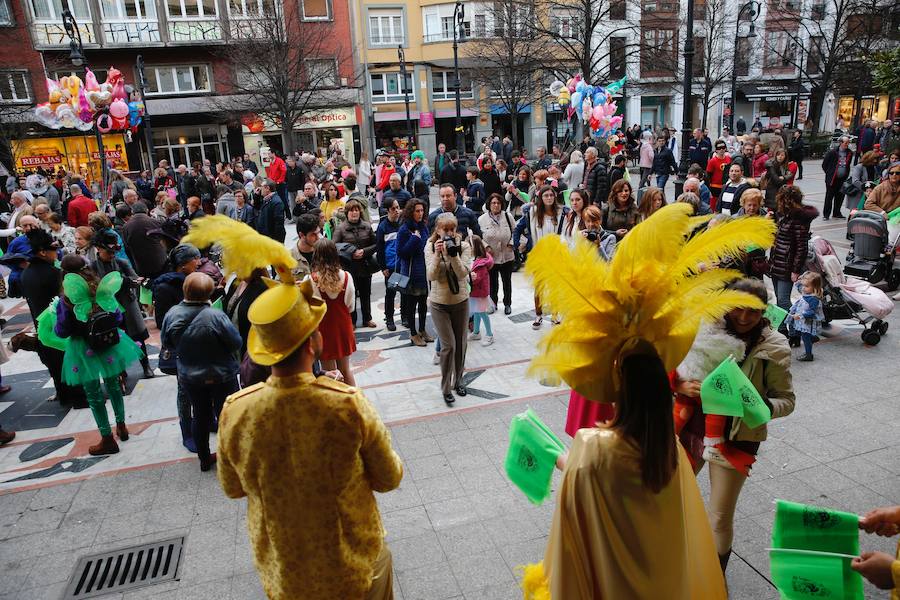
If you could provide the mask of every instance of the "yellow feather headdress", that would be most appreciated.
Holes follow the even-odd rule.
[[[282,283],[294,284],[291,271],[297,264],[290,252],[283,244],[260,234],[244,223],[233,220],[223,215],[215,215],[192,220],[190,231],[181,241],[203,248],[216,244],[222,248],[222,258],[225,273],[235,273],[239,279],[246,279],[257,269],[274,266]]]
[[[668,371],[676,368],[689,350],[701,322],[717,319],[736,307],[762,308],[761,300],[744,292],[724,289],[725,284],[742,276],[738,271],[719,269],[701,271],[701,264],[710,264],[731,256],[738,256],[749,246],[767,248],[773,243],[775,227],[771,220],[755,217],[743,217],[723,223],[688,238],[699,221],[691,216],[692,207],[681,202],[662,208],[632,230],[619,244],[612,262],[606,263],[592,245],[580,239],[573,247],[556,235],[543,238],[529,255],[525,271],[533,278],[536,292],[563,320],[540,341],[538,356],[531,361],[529,373],[554,381],[563,381],[588,399],[611,403],[617,399],[617,379],[614,363],[625,342],[633,338],[643,338],[654,346]]]

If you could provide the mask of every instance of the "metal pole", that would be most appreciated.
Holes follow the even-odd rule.
[[[792,120],[794,130],[798,129],[799,123],[800,113],[799,109],[802,86],[804,50],[801,44],[799,50],[800,55],[797,68],[798,72],[796,94],[796,98]]]
[[[454,32],[453,45],[454,67],[455,115],[455,133],[456,149],[461,159],[465,154],[465,138],[461,118],[461,90],[458,59],[458,46],[459,28],[461,27],[464,17],[464,7],[461,2],[456,2],[454,12]]]
[[[750,31],[747,37],[748,39],[756,36],[753,30],[755,20],[760,12],[753,6],[757,3],[753,0],[742,5],[738,12],[736,20],[735,41],[736,41],[731,78],[731,112],[729,120],[729,129],[733,135],[735,130],[736,96],[737,65],[739,48],[737,42],[739,38],[739,32],[741,19],[745,11],[750,8],[751,12]]]
[[[144,112],[143,119],[145,138],[148,155],[148,168],[152,174],[153,168],[153,162],[155,151],[152,135],[152,131],[150,117],[145,94],[146,81],[145,76],[145,67],[142,55],[137,55],[136,64],[138,70],[139,80],[139,87],[141,100],[144,105]]]
[[[398,55],[400,62],[402,86],[403,87],[406,116],[407,139],[408,149],[411,152],[414,146],[413,139],[413,131],[411,122],[409,96],[408,93],[409,91],[406,84],[406,78],[407,72],[406,67],[404,50],[402,45],[398,45]]]
[[[694,43],[693,36],[694,14],[694,0],[687,0],[687,19],[686,36],[683,55],[684,61],[682,132],[680,161],[678,175],[674,182],[676,197],[682,193],[684,184],[690,164],[689,153],[689,146],[692,133],[692,90]]]

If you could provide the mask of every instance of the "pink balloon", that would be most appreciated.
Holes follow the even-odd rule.
[[[593,108],[592,112],[592,116],[599,120],[603,118],[605,115],[604,107],[599,105]]]
[[[86,72],[84,88],[88,91],[99,91],[100,87],[95,75],[92,71],[88,70]]]
[[[87,99],[85,89],[83,89],[79,92],[78,103],[78,116],[81,121],[86,122],[92,121],[93,115],[90,104]]]

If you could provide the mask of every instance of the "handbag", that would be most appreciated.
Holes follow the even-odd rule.
[[[862,189],[859,183],[848,178],[842,185],[840,190],[842,194],[849,196],[854,196],[861,193]]]
[[[393,272],[388,279],[387,284],[388,289],[400,292],[402,294],[407,293],[411,284],[411,279],[412,259],[409,262],[409,273],[405,275],[398,271]]]

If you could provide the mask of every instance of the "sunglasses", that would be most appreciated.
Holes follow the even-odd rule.
[[[900,175],[900,171],[891,171],[890,173],[889,171],[889,175],[893,176],[894,175]]]

